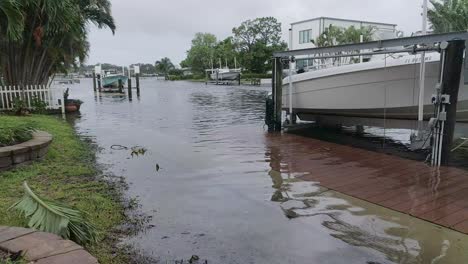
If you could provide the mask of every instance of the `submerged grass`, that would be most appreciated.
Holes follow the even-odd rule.
[[[74,207],[84,212],[87,219],[95,225],[98,231],[98,243],[87,247],[91,254],[98,258],[100,263],[132,263],[130,255],[124,250],[119,250],[116,246],[119,239],[115,227],[126,222],[125,209],[121,199],[122,196],[119,187],[106,181],[98,179],[99,174],[94,161],[94,153],[91,149],[90,145],[80,140],[70,125],[56,117],[35,115],[27,117],[0,116],[0,124],[5,121],[29,124],[35,123],[38,130],[46,131],[52,134],[54,139],[44,160],[30,165],[17,168],[13,170],[0,173],[0,225],[21,226],[26,226],[27,222],[17,211],[8,211],[8,208],[22,197],[23,193],[22,183],[26,181],[37,194],[45,198]]]

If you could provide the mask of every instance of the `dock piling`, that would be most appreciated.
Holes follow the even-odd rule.
[[[132,98],[132,81],[130,77],[128,80],[128,95],[130,101]]]
[[[123,83],[122,79],[119,79],[118,81],[118,85],[119,93],[123,93]]]
[[[92,75],[93,81],[93,91],[96,92],[97,91],[96,78],[96,74],[94,71]]]
[[[450,102],[449,104],[445,104],[446,118],[443,129],[444,133],[442,142],[441,165],[448,165],[450,157],[456,122],[456,116],[458,97],[463,61],[463,53],[465,49],[465,40],[456,40],[450,41],[445,53],[445,61],[443,70],[442,89],[442,95],[448,95]]]
[[[272,123],[273,127],[268,130],[275,131],[281,131],[282,121],[282,71],[283,67],[282,62],[280,57],[275,57],[273,60],[273,65],[272,88],[272,96],[274,109],[273,116],[273,121]]]
[[[136,82],[137,95],[139,98],[140,94],[140,86],[139,77],[139,73],[137,73],[135,74]]]
[[[102,86],[101,79],[101,75],[99,74],[97,74],[97,83],[99,92],[101,92]]]

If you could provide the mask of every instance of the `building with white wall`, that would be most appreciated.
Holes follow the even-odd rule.
[[[396,37],[396,24],[353,20],[327,17],[319,17],[317,18],[310,19],[292,23],[289,32],[289,49],[293,50],[311,48],[315,47],[313,42],[331,25],[345,29],[353,26],[356,28],[374,27],[374,33],[373,38],[376,40],[387,39]],[[306,66],[303,61],[301,64],[300,59],[305,59],[298,57],[299,60],[296,67],[299,68]]]

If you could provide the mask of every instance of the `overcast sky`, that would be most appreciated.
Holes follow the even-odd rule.
[[[287,39],[287,33],[290,23],[315,17],[324,16],[391,23],[398,25],[398,29],[404,31],[406,36],[421,28],[421,12],[422,0],[263,0],[157,0],[112,0],[112,10],[117,26],[115,36],[108,30],[90,27],[90,37],[91,49],[87,64],[92,64],[105,62],[122,65],[128,65],[134,63],[152,63],[163,57],[169,57],[174,63],[178,63],[185,58],[186,52],[190,47],[191,40],[196,32],[209,32],[215,34],[220,40],[230,35],[232,28],[237,26],[244,20],[265,16],[274,16],[283,24],[283,39]]]

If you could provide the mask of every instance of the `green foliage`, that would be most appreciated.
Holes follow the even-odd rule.
[[[2,122],[0,124],[0,146],[5,146],[12,145],[27,141],[32,139],[32,134],[36,128],[36,124],[32,122],[31,123],[27,122],[16,121],[15,119],[9,118],[1,118]]]
[[[212,67],[213,60],[215,59],[215,55],[214,55],[217,42],[216,36],[212,34],[208,33],[197,33],[192,41],[191,49],[187,51],[187,56],[185,60],[180,64],[184,67],[191,67],[193,73],[204,74],[205,69]]]
[[[77,62],[83,62],[89,52],[88,33],[88,25],[93,24],[100,28],[107,27],[114,31],[116,26],[110,12],[110,0],[63,0],[59,1],[53,0],[30,1],[22,0],[1,0],[0,5],[0,52],[0,68],[3,72],[3,76],[8,84],[37,84],[46,83],[49,77],[58,72],[65,72],[70,68],[77,65]]]
[[[363,37],[364,42],[372,41],[375,28],[371,27],[367,27],[357,28],[353,26],[343,29],[336,26],[330,25],[329,27],[325,28],[324,32],[314,41],[317,46],[320,47],[340,45],[347,44],[359,43],[361,34]]]
[[[286,49],[287,45],[281,41],[281,24],[273,17],[263,17],[242,22],[240,26],[232,30],[234,37],[234,41],[240,60],[241,65],[249,72],[258,73],[264,73],[270,69],[271,69],[271,61],[270,59],[275,51],[282,51]]]
[[[40,97],[34,96],[31,101],[31,105],[32,109],[33,112],[38,114],[42,114],[46,113],[48,104],[44,101],[39,98]]]
[[[13,104],[13,108],[12,109],[14,113],[18,115],[22,115],[27,111],[26,108],[27,106],[25,101],[18,96],[14,97],[12,103]]]
[[[432,5],[433,7],[428,10],[428,18],[431,23],[431,27],[435,33],[442,33],[458,31],[468,31],[468,0],[431,0]]]
[[[81,245],[84,245],[96,242],[96,234],[95,227],[85,220],[82,213],[79,211],[54,202],[44,200],[37,196],[29,187],[26,182],[23,182],[24,193],[24,197],[10,208],[21,211],[25,217],[30,219],[28,223],[28,227],[58,235],[65,239],[70,239]]]
[[[244,73],[246,74],[242,74],[242,79],[246,80],[249,79],[270,79],[272,78],[272,74],[265,74],[249,73]]]
[[[22,166],[10,171],[0,172],[0,225],[23,226],[27,225],[25,218],[16,213],[6,213],[9,207],[21,198],[23,193],[22,184],[26,180],[37,195],[42,196],[62,204],[66,204],[81,211],[86,211],[86,218],[96,226],[98,243],[86,245],[86,249],[103,264],[124,264],[129,263],[129,256],[123,251],[115,248],[116,238],[113,231],[116,226],[123,224],[125,219],[124,208],[120,201],[120,197],[116,186],[100,180],[94,164],[94,157],[89,145],[79,140],[72,128],[67,122],[53,116],[46,116],[34,115],[25,117],[7,116],[0,116],[0,125],[6,121],[31,124],[35,123],[38,130],[46,131],[52,134],[54,139],[44,160],[27,166]]]
[[[0,41],[2,36],[2,35],[8,38],[13,40],[17,40],[21,38],[22,29],[24,25],[24,17],[22,13],[19,1],[15,0],[2,0],[0,3]]]
[[[11,256],[7,256],[3,258],[2,257],[0,253],[0,264],[28,264],[29,262],[25,260],[23,256],[15,257],[17,258],[13,259],[12,258]]]
[[[160,60],[161,61],[156,61],[155,66],[156,73],[165,75],[165,76],[169,74],[169,72],[175,68],[173,64],[169,58],[165,57]]]
[[[240,26],[232,29],[233,35],[219,42],[213,34],[205,33],[197,33],[192,41],[192,45],[185,60],[181,62],[181,67],[190,67],[193,73],[197,75],[205,75],[205,69],[214,68],[222,68],[227,65],[230,68],[242,68],[248,72],[260,73],[264,73],[271,68],[271,63],[270,59],[275,51],[285,50],[287,46],[281,39],[281,24],[274,17],[263,17],[252,20],[243,21]],[[234,64],[237,59],[237,65]]]

